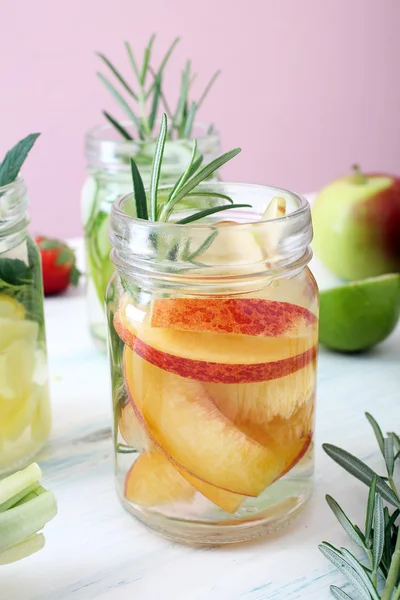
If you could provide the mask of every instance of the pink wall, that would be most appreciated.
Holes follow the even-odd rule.
[[[139,52],[153,31],[159,35],[157,50],[161,52],[177,34],[183,37],[172,68],[177,70],[185,57],[191,57],[203,85],[215,68],[222,67],[223,75],[204,107],[201,118],[214,121],[221,132],[224,150],[240,144],[244,151],[225,171],[225,178],[277,184],[299,191],[312,191],[333,178],[342,174],[357,160],[364,168],[400,173],[400,0],[207,0],[195,2],[186,0],[72,0],[27,0],[3,3],[0,47],[2,84],[0,96],[1,154],[29,131],[41,131],[43,135],[24,170],[29,186],[32,204],[33,230],[52,235],[68,236],[80,234],[79,194],[84,175],[83,138],[86,129],[101,120],[100,109],[114,106],[94,75],[99,63],[93,52],[100,49],[120,64],[125,59],[122,41],[128,38]]]

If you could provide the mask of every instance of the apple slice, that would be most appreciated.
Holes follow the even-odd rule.
[[[235,493],[251,496],[257,496],[273,481],[278,477],[285,467],[284,461],[268,449],[248,437],[236,428],[217,408],[202,385],[198,381],[189,380],[162,370],[144,360],[126,346],[124,353],[124,366],[126,385],[133,402],[151,434],[170,459],[196,477],[210,484]]]
[[[173,466],[162,452],[156,451],[143,452],[133,464],[126,476],[124,494],[127,500],[136,504],[143,506],[151,507],[179,502],[191,502],[197,490],[184,478],[179,473]]]

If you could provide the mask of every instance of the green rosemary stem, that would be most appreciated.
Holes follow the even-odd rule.
[[[394,592],[394,596],[393,594],[392,600],[399,600],[400,598],[400,584],[399,586]]]
[[[390,566],[387,579],[382,594],[381,600],[392,600],[392,594],[396,586],[400,570],[400,528],[398,531],[395,549]]]

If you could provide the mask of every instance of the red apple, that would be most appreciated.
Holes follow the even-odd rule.
[[[371,174],[363,174],[356,168],[354,175],[339,179],[326,186],[318,195],[312,208],[314,231],[313,249],[320,261],[338,277],[349,280],[363,279],[387,273],[400,271],[400,178],[391,175]]]

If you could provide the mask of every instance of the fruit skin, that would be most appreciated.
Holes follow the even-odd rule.
[[[256,336],[276,337],[290,333],[302,326],[310,326],[316,323],[315,315],[303,307],[288,303],[254,298],[221,300],[176,298],[156,300],[152,304],[151,327],[170,328],[188,331],[237,334]]]
[[[168,372],[198,381],[230,384],[239,383],[252,383],[281,378],[291,374],[303,368],[315,359],[317,352],[316,346],[298,355],[272,362],[251,364],[223,363],[195,360],[174,355],[156,349],[143,342],[123,326],[116,312],[114,319],[114,329],[129,348],[148,362]]]
[[[47,296],[59,294],[65,290],[71,285],[77,285],[81,274],[77,268],[75,254],[71,248],[61,241],[38,236],[35,239],[40,251],[42,262],[42,266],[44,293]]]
[[[392,272],[400,272],[400,179],[389,175],[368,174],[361,177],[361,183],[355,175],[342,178],[326,186],[318,195],[312,208],[314,235],[312,247],[319,260],[338,277],[349,280],[357,280]]]
[[[322,291],[320,295],[320,322],[319,335],[320,343],[334,350],[345,352],[359,352],[370,348],[382,341],[395,329],[400,316],[400,275],[393,274],[349,284],[340,287]]]

